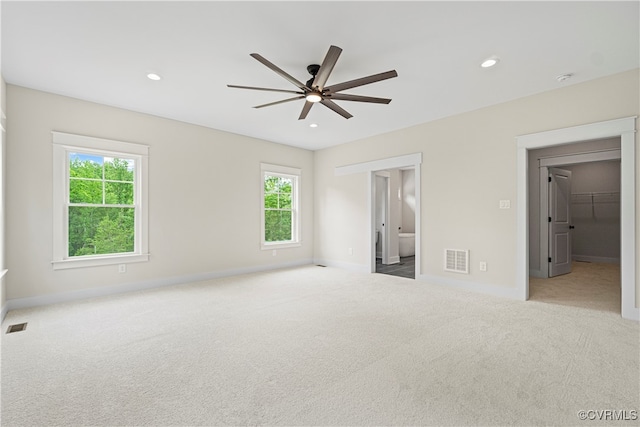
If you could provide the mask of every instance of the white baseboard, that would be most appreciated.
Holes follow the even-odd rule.
[[[394,264],[400,263],[400,256],[391,256],[393,257],[389,257],[389,265]]]
[[[543,275],[542,271],[541,271],[537,269],[530,269],[529,271],[529,275],[530,277],[541,278],[546,278],[546,275]]]
[[[623,307],[622,310],[622,317],[625,319],[640,322],[640,308],[634,307]]]
[[[314,264],[322,265],[330,267],[340,268],[348,271],[364,273],[371,273],[366,265],[351,263],[340,261],[336,261],[324,259],[314,259]]]
[[[4,269],[5,270],[0,270],[0,287],[2,287],[2,289],[0,289],[0,294],[1,292],[3,296],[6,296],[6,289],[3,287],[5,286],[3,278],[5,274],[6,274],[8,270]],[[2,306],[0,310],[0,323],[3,321],[8,311],[8,306],[6,302],[7,301],[2,301]]]
[[[572,255],[572,260],[577,261],[599,263],[620,264],[620,258],[607,257],[603,257],[583,255]]]
[[[298,261],[228,270],[201,273],[192,275],[163,278],[106,287],[32,297],[10,299],[6,301],[5,305],[2,309],[3,319],[6,312],[13,310],[40,306],[86,299],[144,290],[208,280],[219,278],[274,270],[313,264],[311,258]]]
[[[446,286],[486,294],[513,299],[521,300],[523,299],[518,293],[518,289],[514,287],[506,287],[496,286],[460,280],[452,278],[430,275],[421,275],[418,276],[418,280],[433,284]]]

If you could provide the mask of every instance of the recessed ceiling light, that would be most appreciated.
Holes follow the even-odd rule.
[[[311,128],[317,128],[318,126],[318,124],[314,123],[313,123],[309,125]]]
[[[155,73],[148,73],[147,76],[150,80],[152,80],[156,81],[161,80],[161,76]]]
[[[494,66],[499,62],[499,58],[495,56],[491,56],[493,57],[488,58],[481,63],[481,67],[484,68],[489,68]]]

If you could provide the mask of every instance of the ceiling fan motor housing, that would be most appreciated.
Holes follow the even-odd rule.
[[[316,64],[312,64],[307,66],[307,70],[312,76],[312,78],[307,81],[305,85],[309,88],[312,88],[312,85],[315,78],[320,68],[320,65]]]

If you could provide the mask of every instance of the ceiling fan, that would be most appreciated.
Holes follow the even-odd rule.
[[[318,102],[348,119],[354,116],[336,104],[333,100],[388,104],[392,99],[338,93],[345,90],[392,78],[397,76],[397,72],[394,70],[368,76],[329,86],[325,85],[342,51],[339,47],[331,45],[321,65],[313,64],[308,66],[307,71],[313,76],[306,83],[302,83],[257,53],[249,54],[254,58],[296,86],[299,90],[289,90],[233,85],[227,87],[235,88],[290,93],[298,95],[294,97],[266,104],[256,106],[253,108],[261,108],[297,100],[306,99],[298,120],[302,120],[306,118],[312,106]]]

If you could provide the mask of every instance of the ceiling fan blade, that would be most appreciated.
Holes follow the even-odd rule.
[[[397,77],[397,72],[394,70],[386,72],[377,74],[341,83],[324,88],[325,91],[333,93],[352,88],[365,85],[395,77]]]
[[[323,61],[317,74],[314,79],[312,86],[320,91],[322,91],[326,82],[334,67],[342,51],[342,49],[336,46],[331,45]]]
[[[305,84],[299,81],[275,65],[257,53],[253,53],[249,55],[251,56],[287,80],[303,91],[308,90],[305,85]]]
[[[314,103],[307,101],[306,101],[304,105],[298,120],[304,120],[307,116],[310,110]]]
[[[326,98],[319,102],[327,107],[346,118],[347,119],[353,117],[352,115],[330,100]]]
[[[274,102],[266,104],[255,106],[252,108],[261,108],[276,105],[288,102],[306,98],[303,96],[300,96],[296,97],[290,98],[283,100]]]
[[[336,93],[327,93],[325,96],[333,100],[337,100],[352,101],[373,103],[388,104],[391,102],[391,99],[385,98],[381,98],[365,96],[355,95]]]
[[[280,92],[297,94],[301,95],[305,93],[300,91],[286,90],[281,89],[265,88],[248,86],[232,85],[227,85],[227,87],[234,88],[247,89],[265,91]]]

